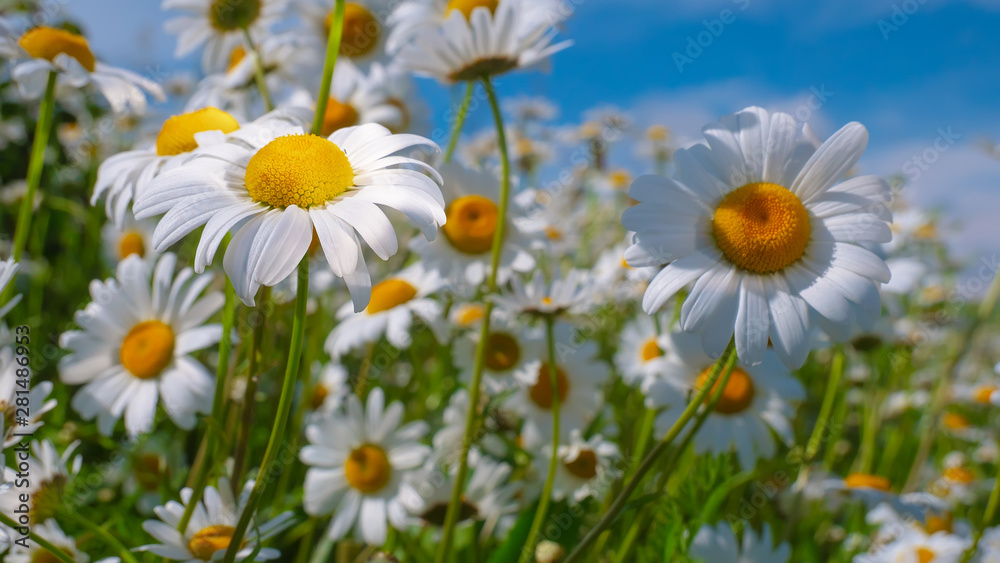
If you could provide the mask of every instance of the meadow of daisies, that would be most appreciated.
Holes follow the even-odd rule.
[[[557,102],[506,90],[494,77],[558,65],[572,6],[557,0],[162,0],[165,28],[176,36],[178,58],[199,52],[204,77],[194,82],[134,73],[105,63],[77,26],[44,2],[0,2],[0,401],[5,465],[0,493],[0,550],[11,563],[208,561],[627,562],[631,561],[933,563],[1000,562],[1000,456],[996,410],[1000,403],[997,258],[969,267],[947,252],[936,215],[906,204],[902,179],[865,175],[866,127],[852,121],[824,139],[787,113],[752,106],[705,124],[699,141],[680,147],[667,124],[608,108],[593,110],[579,124],[555,126]],[[414,86],[415,77],[437,79],[448,115],[432,116]],[[616,163],[625,140],[642,156],[639,167]],[[493,126],[477,132],[464,124],[474,110],[492,118]],[[427,135],[443,118],[447,133],[437,143]]]

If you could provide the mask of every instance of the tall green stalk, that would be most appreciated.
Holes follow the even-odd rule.
[[[13,243],[12,257],[16,261],[20,260],[26,245],[31,225],[32,209],[36,193],[39,187],[44,163],[45,150],[48,144],[51,131],[54,113],[54,97],[57,75],[56,71],[50,71],[44,95],[40,107],[27,173],[27,189],[21,203],[18,216]]]
[[[246,531],[264,492],[271,479],[277,457],[285,436],[285,428],[287,424],[294,396],[295,384],[298,378],[305,328],[309,278],[309,258],[307,253],[298,266],[298,281],[288,360],[271,434],[252,490],[234,531],[228,548],[224,557],[224,563],[233,563],[242,543]]]
[[[451,133],[449,143],[443,156],[443,162],[450,162],[457,145],[457,142],[461,134],[468,112],[475,85],[475,81],[468,81],[466,90],[463,101],[459,108],[459,112],[455,119]]]
[[[322,75],[315,113],[311,131],[315,135],[321,135],[332,82],[333,74],[340,47],[342,36],[346,0],[335,0],[332,19],[330,27],[324,70]]]
[[[483,77],[482,81],[489,100],[497,130],[499,151],[501,162],[501,191],[498,206],[498,219],[491,250],[491,266],[485,298],[484,315],[475,355],[472,380],[469,391],[469,410],[467,414],[464,435],[461,446],[459,465],[446,515],[442,537],[435,559],[436,563],[446,563],[449,558],[466,478],[468,471],[468,456],[477,419],[477,410],[480,398],[482,376],[485,364],[486,344],[489,340],[491,315],[494,307],[494,302],[486,298],[497,291],[497,276],[506,223],[507,210],[510,193],[510,164],[502,116],[496,94],[489,77]]]
[[[275,108],[268,86],[267,87],[261,52],[256,47],[248,31],[245,27],[243,33],[247,48],[250,54],[254,59],[254,69],[255,81],[267,112],[271,111]]]

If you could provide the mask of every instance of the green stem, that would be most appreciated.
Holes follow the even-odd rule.
[[[446,563],[449,557],[466,477],[468,472],[468,455],[477,419],[477,410],[480,399],[482,374],[485,364],[486,344],[489,340],[491,315],[494,307],[494,301],[486,298],[497,291],[497,276],[506,223],[507,210],[510,191],[510,164],[502,116],[493,86],[489,78],[485,76],[482,81],[489,100],[497,130],[501,167],[501,189],[497,225],[494,235],[491,252],[491,266],[485,299],[484,317],[474,359],[473,376],[469,392],[469,409],[466,419],[465,430],[461,448],[459,465],[446,516],[442,537],[435,559],[436,563]]]
[[[335,0],[333,15],[330,26],[327,49],[323,73],[311,132],[315,135],[321,135],[332,82],[333,74],[340,47],[343,30],[345,8],[346,0]]]
[[[44,163],[45,150],[47,146],[51,131],[54,112],[54,96],[57,77],[57,73],[53,71],[49,74],[44,96],[41,103],[27,172],[27,189],[20,206],[13,244],[12,256],[15,261],[19,261],[24,251],[30,230],[35,194],[39,187]]]
[[[109,532],[99,525],[94,520],[79,515],[68,510],[60,512],[60,517],[65,518],[88,530],[98,536],[110,546],[119,552],[122,561],[126,563],[138,563],[138,561],[133,555],[130,550]]]
[[[555,318],[551,315],[546,317],[546,335],[548,350],[548,372],[552,394],[552,417],[553,421],[551,453],[547,476],[537,510],[519,558],[519,563],[527,563],[534,554],[534,548],[538,534],[546,517],[559,461],[558,450],[560,443],[560,424],[558,383],[554,331]]]
[[[76,563],[72,557],[61,549],[33,532],[29,531],[28,534],[29,538],[37,543],[42,548],[49,552],[64,563]],[[15,530],[23,527],[7,515],[0,511],[0,523],[1,523]]]
[[[268,87],[266,83],[264,68],[261,53],[257,50],[248,30],[244,27],[243,33],[247,48],[254,60],[254,69],[255,81],[267,112],[272,111],[275,107]]]
[[[242,483],[246,460],[249,453],[249,444],[255,406],[255,399],[259,385],[260,371],[258,366],[261,355],[261,345],[267,323],[268,311],[272,306],[271,299],[272,288],[265,286],[260,290],[259,303],[253,311],[258,314],[249,316],[257,321],[253,327],[248,358],[248,368],[246,385],[241,413],[241,423],[238,430],[233,452],[234,460],[231,483],[234,489],[234,494],[238,494]]]
[[[262,496],[271,479],[277,457],[282,444],[291,408],[301,357],[305,326],[309,279],[309,260],[306,254],[298,265],[298,281],[288,360],[273,426],[264,456],[252,490],[234,531],[224,558],[224,563],[233,563],[242,543],[246,531]]]
[[[459,108],[459,112],[455,119],[451,133],[449,143],[443,156],[443,162],[447,163],[451,160],[466,119],[472,96],[474,91],[475,85],[474,81],[468,81],[463,101]]]
[[[836,348],[831,363],[830,374],[817,421],[810,436],[803,461],[803,465],[807,465],[814,459],[823,440],[821,435],[825,432],[839,389],[839,384],[844,371],[845,357],[842,348]]]
[[[663,438],[644,459],[638,470],[612,504],[608,510],[567,557],[563,563],[571,563],[583,556],[587,549],[605,529],[609,527],[624,508],[629,498],[662,453],[670,446],[686,425],[695,415],[722,374],[724,366],[729,363],[731,356],[735,356],[735,348],[731,342],[728,349],[716,362],[708,378],[697,392],[678,419]],[[662,471],[668,471],[670,467],[664,467]]]

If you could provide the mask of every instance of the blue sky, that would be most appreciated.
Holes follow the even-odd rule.
[[[910,170],[909,198],[920,205],[940,207],[963,226],[951,245],[972,262],[999,251],[1000,228],[993,216],[1000,207],[1000,162],[987,157],[976,142],[985,137],[1000,141],[1000,0],[846,0],[819,2],[780,0],[704,0],[697,2],[670,2],[659,0],[568,0],[576,8],[563,33],[575,46],[555,56],[550,73],[533,72],[503,78],[498,86],[502,95],[545,95],[559,104],[561,121],[576,121],[587,108],[609,103],[626,110],[640,123],[666,123],[684,140],[696,140],[701,126],[727,113],[752,104],[801,114],[823,138],[850,120],[860,121],[870,129],[871,143],[860,167],[867,173],[888,174]],[[69,0],[67,11],[84,25],[96,53],[105,61],[141,71],[171,72],[197,68],[196,59],[173,60],[174,39],[161,29],[165,17],[154,0]],[[436,117],[443,113],[450,93],[433,81],[421,81],[420,89]],[[944,151],[933,148],[942,131],[953,140]],[[487,111],[472,116],[471,127],[489,124]],[[931,165],[916,161],[921,155],[934,157]]]

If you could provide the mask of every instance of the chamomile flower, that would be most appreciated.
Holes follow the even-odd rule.
[[[499,317],[492,320],[486,346],[483,370],[483,383],[485,391],[491,395],[499,394],[518,386],[518,380],[513,376],[528,363],[543,357],[546,352],[544,330],[540,327],[532,327]],[[469,379],[474,367],[476,350],[480,340],[480,333],[473,331],[468,334],[467,338],[460,339],[453,347],[455,365],[461,370],[462,377]]]
[[[338,66],[342,59],[364,70],[371,65],[385,60],[385,44],[389,34],[387,20],[395,3],[390,0],[358,0],[345,3],[343,29],[339,51]],[[313,48],[322,53],[326,48],[333,16],[334,0],[295,0],[294,6],[305,26],[300,31]]]
[[[521,386],[521,390],[505,403],[512,409],[525,417],[522,435],[525,449],[551,442],[552,426],[552,406],[555,398],[559,400],[560,418],[560,435],[566,439],[574,429],[582,429],[598,414],[601,403],[601,387],[609,375],[609,368],[597,358],[597,346],[593,342],[581,340],[580,335],[569,325],[561,323],[555,326],[556,364],[556,389],[552,387],[547,354],[527,363],[515,375]]]
[[[359,236],[384,260],[399,249],[395,230],[380,206],[399,210],[420,227],[426,237],[432,239],[445,218],[437,171],[421,161],[392,154],[418,145],[436,147],[430,140],[414,135],[395,135],[375,123],[337,130],[328,138],[304,133],[301,127],[280,128],[274,125],[251,128],[242,143],[225,142],[201,149],[181,168],[162,173],[136,204],[136,217],[143,218],[165,213],[153,236],[157,251],[164,250],[200,226],[205,225],[195,257],[195,271],[203,271],[230,230],[236,231],[225,255],[224,267],[239,296],[247,305],[253,305],[259,285],[273,286],[290,275],[309,249],[315,232],[332,272],[345,280],[358,313],[367,307],[372,290]],[[414,166],[423,171],[399,167]]]
[[[159,101],[165,101],[165,95],[162,89],[156,82],[129,71],[107,65],[97,59],[91,50],[87,39],[80,35],[66,30],[40,26],[26,31],[18,39],[9,34],[13,31],[0,26],[0,33],[9,36],[0,38],[0,56],[16,61],[10,71],[11,78],[17,83],[20,94],[26,99],[36,99],[43,96],[50,73],[55,73],[57,91],[75,92],[88,85],[96,86],[116,114],[131,110],[139,115],[146,110],[146,92]]]
[[[402,131],[404,119],[403,113],[399,106],[391,102],[388,93],[366,77],[363,73],[350,63],[336,65],[332,80],[329,100],[324,115],[322,134],[327,136],[340,129],[367,123],[376,123],[394,131]]]
[[[54,399],[46,400],[54,387],[51,381],[34,381],[26,394],[18,381],[24,377],[17,374],[22,366],[15,361],[13,346],[3,346],[0,350],[0,414],[3,418],[0,435],[4,447],[9,447],[20,441],[23,435],[29,435],[42,426],[44,415],[55,407],[58,402]],[[7,328],[0,324],[0,340],[5,340]],[[26,398],[28,409],[18,408],[20,401]],[[20,422],[16,422],[26,410],[29,414]]]
[[[771,458],[776,450],[772,430],[788,445],[795,439],[791,423],[795,408],[794,403],[804,398],[804,388],[781,363],[773,352],[768,351],[760,364],[751,367],[740,361],[735,365],[717,403],[694,438],[694,448],[696,452],[726,453],[735,448],[741,467],[752,470],[759,458]],[[676,331],[669,335],[667,348],[672,352],[665,363],[664,376],[656,380],[649,388],[646,401],[651,408],[666,407],[656,418],[656,429],[661,436],[676,422],[687,405],[684,389],[698,389],[709,377],[715,362],[700,349],[697,335]],[[721,384],[721,380],[716,382],[713,391]]]
[[[230,55],[234,48],[245,45],[245,33],[255,41],[261,41],[266,36],[271,25],[277,21],[287,9],[288,0],[162,0],[161,9],[182,11],[184,15],[168,20],[164,26],[167,32],[179,35],[175,55],[179,58],[184,57],[204,45],[202,68],[207,73],[225,69]]]
[[[785,543],[780,543],[776,546],[769,526],[764,524],[759,537],[750,526],[744,526],[742,542],[738,540],[729,524],[720,521],[714,527],[706,524],[699,529],[692,542],[689,553],[696,561],[700,560],[707,563],[718,562],[747,563],[788,563],[791,556],[791,546]]]
[[[247,481],[238,499],[234,497],[232,486],[227,478],[223,477],[218,480],[218,487],[207,486],[195,508],[184,532],[180,532],[178,528],[187,506],[191,502],[192,490],[188,487],[181,491],[182,502],[170,501],[153,509],[159,520],[145,520],[142,528],[160,543],[139,547],[138,551],[147,551],[159,557],[191,563],[220,560],[222,555],[229,546],[238,521],[244,510],[254,484],[253,480]],[[285,512],[266,522],[252,519],[240,549],[236,555],[235,561],[265,561],[279,558],[281,554],[277,549],[264,547],[260,544],[292,524],[293,516],[292,512]]]
[[[7,288],[13,280],[20,265],[11,258],[0,261],[0,295],[6,293]],[[5,303],[0,304],[0,320],[15,306],[19,303],[22,297],[21,294],[17,294]]]
[[[72,443],[60,455],[52,443],[46,440],[40,442],[34,440],[29,444],[23,444],[29,453],[27,463],[30,470],[30,477],[24,487],[11,488],[0,494],[0,512],[15,518],[15,510],[24,503],[20,495],[29,495],[29,522],[43,522],[56,516],[66,500],[64,496],[70,482],[79,472],[83,461],[80,455],[73,456],[79,442]],[[13,481],[16,476],[13,469],[6,469],[5,481]]]
[[[337,312],[338,324],[326,339],[325,348],[332,358],[336,359],[369,343],[376,343],[383,335],[397,349],[407,349],[411,342],[411,328],[415,319],[422,321],[436,331],[441,324],[442,309],[440,303],[429,296],[441,288],[443,283],[436,273],[424,271],[420,264],[416,264],[380,282],[371,288],[371,298],[364,310],[357,313],[351,303],[344,304]]]
[[[843,478],[831,477],[824,479],[819,483],[819,487],[834,509],[847,500],[859,501],[870,509],[874,508],[883,503],[887,504],[898,514],[908,516],[911,520],[923,522],[928,513],[935,514],[948,510],[948,504],[933,494],[921,492],[907,493],[900,495],[893,494],[891,482],[885,477],[873,474],[854,472]]]
[[[156,225],[154,221],[147,220],[141,221],[136,220],[130,211],[126,213],[120,227],[112,221],[105,224],[101,229],[102,249],[106,263],[113,267],[129,256],[135,255],[149,262],[155,262],[157,255],[152,249],[152,237]]]
[[[332,412],[338,410],[342,405],[347,396],[351,391],[347,369],[338,363],[330,362],[319,368],[319,379],[313,388],[312,394],[309,401],[309,405],[312,411],[319,413]]]
[[[681,328],[701,335],[702,344],[709,356],[719,357],[734,334],[739,358],[749,366],[763,361],[769,340],[782,363],[791,368],[802,366],[809,351],[808,327],[811,314],[823,329],[839,339],[848,337],[854,322],[881,314],[877,283],[889,282],[889,271],[882,259],[858,244],[890,241],[888,202],[891,194],[887,183],[874,176],[859,176],[836,184],[858,161],[868,141],[868,132],[860,123],[849,123],[806,158],[812,147],[797,140],[798,128],[792,116],[749,107],[703,128],[708,144],[677,151],[675,179],[646,175],[635,180],[629,195],[641,203],[623,212],[622,225],[636,232],[636,243],[626,251],[626,261],[637,267],[667,264],[651,282],[642,302],[647,314],[663,306],[680,288],[695,283],[681,310]]]
[[[509,290],[494,297],[497,304],[512,315],[521,314],[536,316],[557,316],[582,312],[594,306],[592,295],[594,288],[589,272],[584,270],[572,269],[564,276],[555,278],[548,283],[541,272],[536,270],[530,281],[525,282],[518,276],[512,278]]]
[[[465,427],[469,410],[469,395],[465,389],[458,389],[451,396],[442,416],[443,425],[434,435],[432,441],[433,449],[428,462],[454,466],[462,452],[461,446],[465,431]],[[481,449],[492,455],[502,458],[507,452],[507,446],[500,434],[505,430],[505,413],[500,405],[483,400],[481,406],[485,411],[482,422],[484,431],[475,434],[476,442],[470,445],[470,452],[475,453]]]
[[[175,276],[176,256],[169,253],[161,256],[154,267],[134,255],[120,262],[114,279],[91,281],[90,292],[93,301],[75,315],[74,320],[82,329],[62,333],[59,345],[71,352],[60,361],[60,377],[64,383],[84,386],[75,393],[71,406],[85,419],[97,418],[99,431],[110,435],[117,421],[124,414],[126,431],[133,437],[151,430],[160,398],[169,418],[181,428],[188,429],[194,427],[196,414],[210,412],[214,385],[212,373],[189,354],[216,344],[222,336],[220,324],[204,324],[224,303],[220,292],[203,293],[212,281],[212,274],[194,275],[188,267]]]
[[[443,180],[442,189],[446,205],[445,210],[447,221],[442,228],[443,235],[430,242],[419,239],[412,239],[411,247],[420,257],[427,268],[437,270],[443,278],[456,284],[466,284],[477,286],[485,281],[489,273],[493,239],[500,222],[499,208],[500,184],[496,174],[470,169],[450,162],[439,167]],[[526,273],[535,267],[535,260],[527,250],[526,236],[515,223],[516,210],[503,219],[506,223],[497,276],[499,283],[505,283],[515,273]]]
[[[658,268],[652,267],[634,268],[628,265],[624,258],[624,253],[629,243],[615,245],[601,253],[591,270],[594,277],[594,282],[603,297],[619,302],[635,300],[642,296],[649,282],[658,273]]]
[[[304,493],[305,512],[313,516],[334,514],[326,533],[329,539],[342,539],[353,527],[364,542],[373,545],[383,545],[387,536],[387,523],[400,530],[407,523],[399,495],[401,484],[408,473],[423,464],[431,450],[417,441],[427,433],[427,423],[419,421],[400,426],[403,414],[403,405],[395,401],[386,408],[384,394],[379,387],[369,393],[366,406],[353,394],[348,398],[345,412],[328,414],[306,427],[306,436],[310,444],[302,448],[299,457],[309,468],[305,476]]]
[[[397,50],[400,64],[418,74],[449,82],[475,80],[537,65],[546,61],[553,54],[568,47],[569,41],[553,44],[556,31],[550,26],[560,20],[561,3],[553,1],[517,0],[418,0],[400,5],[389,19],[394,27],[388,46],[390,52]]]
[[[451,325],[460,330],[469,330],[480,326],[485,313],[485,307],[482,303],[472,302],[455,304],[451,309],[449,313],[449,320]]]
[[[958,563],[969,545],[969,539],[944,532],[927,533],[919,527],[906,527],[897,537],[885,544],[873,546],[868,553],[861,554],[852,559],[856,563],[922,563],[926,562],[941,563]]]
[[[32,525],[31,531],[66,553],[75,563],[86,563],[90,562],[90,557],[77,548],[75,539],[67,535],[61,528],[55,519],[48,519],[40,523],[36,523]],[[56,557],[33,541],[21,543],[17,542],[12,544],[10,552],[5,556],[4,561],[11,563],[37,563],[45,561],[59,561]]]
[[[656,321],[651,316],[638,316],[632,320],[622,329],[619,346],[614,358],[615,365],[626,384],[648,389],[655,379],[666,371],[665,364],[670,342],[668,334],[673,318],[672,312],[659,313]],[[657,322],[660,328],[658,332]]]
[[[620,458],[620,451],[616,445],[597,434],[586,440],[582,438],[580,430],[575,430],[570,433],[568,442],[559,446],[557,453],[558,461],[552,495],[556,501],[567,499],[571,502],[578,503],[589,497],[600,498],[609,488],[620,472],[615,464]],[[534,458],[535,469],[541,476],[547,473],[552,451],[551,444],[546,444]]]

